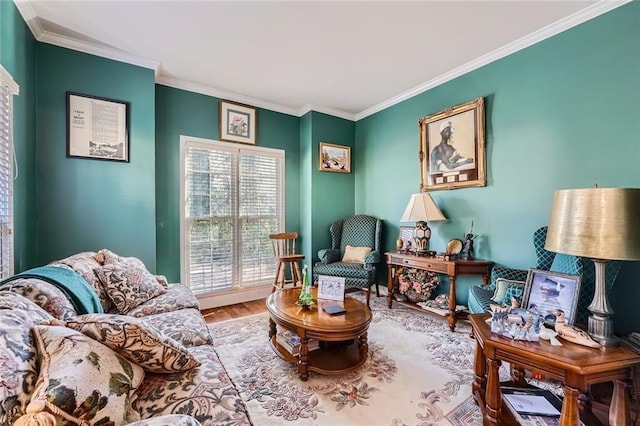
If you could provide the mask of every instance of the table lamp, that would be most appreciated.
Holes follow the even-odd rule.
[[[613,335],[613,322],[610,318],[614,312],[608,302],[605,279],[605,267],[608,260],[640,260],[640,188],[588,188],[588,189],[555,190],[545,245],[545,249],[550,251],[589,258],[593,260],[595,267],[595,292],[593,300],[588,308],[591,313],[588,319],[588,332],[593,339],[605,346],[615,346],[619,340]]]
[[[414,243],[416,252],[423,253],[428,251],[429,241],[431,234],[431,230],[428,226],[427,221],[439,221],[446,220],[446,218],[439,209],[430,195],[426,192],[422,192],[417,194],[412,194],[408,204],[400,220],[402,222],[416,222],[413,234]]]

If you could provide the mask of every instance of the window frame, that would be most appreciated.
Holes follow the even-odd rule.
[[[180,192],[179,196],[180,204],[180,275],[181,283],[190,288],[191,284],[189,275],[190,243],[187,236],[189,218],[186,217],[187,201],[187,169],[186,160],[189,147],[209,149],[216,149],[233,153],[239,157],[244,152],[259,154],[261,152],[280,159],[281,163],[280,174],[278,184],[281,189],[276,217],[278,232],[283,232],[285,228],[285,213],[286,203],[285,198],[286,190],[285,185],[286,181],[285,174],[285,151],[280,149],[261,147],[181,135],[180,140]],[[230,289],[204,292],[195,295],[200,299],[212,298],[225,299],[225,302],[214,302],[211,306],[219,306],[223,304],[236,303],[233,294],[241,293],[261,292],[266,288],[271,289],[272,276],[262,284],[250,286],[242,286],[234,280]],[[239,241],[234,241],[234,268],[239,268],[240,264]],[[234,224],[242,221],[238,214],[238,197],[235,197],[236,205],[232,206],[232,212]],[[239,185],[241,175],[236,173],[236,184]],[[240,272],[234,269],[233,274],[237,279]],[[252,298],[245,298],[239,301],[250,300]]]

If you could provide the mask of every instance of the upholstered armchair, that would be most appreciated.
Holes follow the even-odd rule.
[[[534,231],[533,241],[537,259],[536,265],[532,268],[582,276],[576,311],[576,323],[586,324],[589,314],[588,307],[593,299],[595,288],[595,267],[592,260],[586,258],[551,252],[544,249],[547,231],[546,226]],[[508,268],[503,266],[495,265],[492,271],[489,284],[485,286],[472,286],[469,290],[468,306],[471,313],[489,312],[491,303],[501,304],[501,302],[508,300],[509,295],[522,296],[528,273],[528,270]],[[606,275],[607,291],[610,291],[617,277],[622,263],[618,261],[607,262]],[[496,300],[497,293],[504,296],[503,300]],[[502,286],[502,291],[495,290]]]
[[[376,278],[376,267],[381,260],[381,246],[382,220],[366,215],[354,215],[331,224],[329,228],[332,241],[331,248],[323,249],[318,252],[319,261],[313,266],[313,277],[315,283],[320,275],[345,277],[345,291],[366,291],[366,304],[369,305],[370,293],[370,288],[375,282],[376,286],[376,295],[379,296],[379,290]],[[359,259],[354,258],[350,253],[365,253],[370,247],[370,251]]]

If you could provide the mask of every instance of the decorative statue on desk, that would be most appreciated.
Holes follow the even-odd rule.
[[[301,291],[299,298],[296,304],[304,309],[310,310],[313,303],[313,297],[311,291],[308,273],[307,265],[304,265],[302,273],[303,273],[303,277]]]
[[[473,260],[473,247],[474,239],[478,236],[472,234],[473,228],[473,222],[472,220],[470,233],[466,234],[465,239],[463,244],[463,248],[460,254],[460,259],[465,260]]]

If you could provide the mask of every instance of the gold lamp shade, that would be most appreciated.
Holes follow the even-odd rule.
[[[545,246],[547,250],[595,259],[618,260],[640,260],[640,188],[590,188],[586,189],[555,190]]]
[[[609,304],[606,291],[605,275],[605,263],[610,260],[640,260],[640,188],[589,188],[587,189],[572,189],[555,191],[545,245],[545,249],[550,251],[589,258],[593,260],[595,268],[595,291],[593,301],[588,308],[591,313],[588,319],[588,331],[592,338],[605,346],[617,345],[618,340],[613,334],[613,322],[610,317],[615,313]]]

